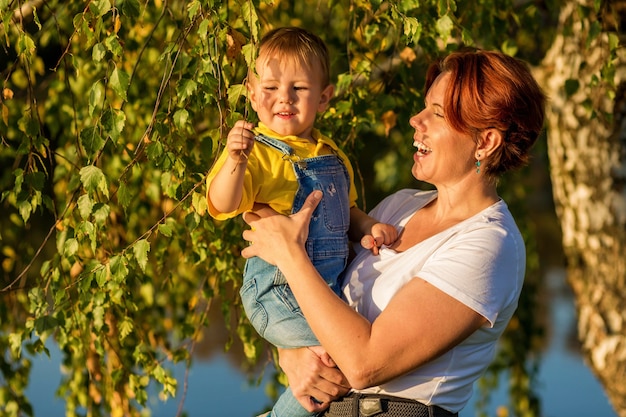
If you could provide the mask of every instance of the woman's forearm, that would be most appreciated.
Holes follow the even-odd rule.
[[[319,341],[346,376],[352,386],[358,386],[362,378],[361,371],[367,366],[363,359],[369,356],[368,350],[371,331],[371,324],[366,319],[351,308],[333,292],[319,274],[309,259],[304,248],[294,248],[283,256],[278,266],[286,277],[293,292],[309,324]]]

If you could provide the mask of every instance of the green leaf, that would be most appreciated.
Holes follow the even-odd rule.
[[[186,100],[187,98],[191,97],[196,93],[198,85],[196,81],[188,79],[184,79],[179,82],[176,90],[179,101],[182,102]]]
[[[112,277],[115,282],[123,282],[127,276],[129,272],[127,267],[125,257],[116,255],[110,258],[109,263],[109,267]]]
[[[39,336],[46,334],[47,332],[55,329],[58,323],[54,317],[48,315],[44,315],[46,316],[36,318],[35,321],[34,326],[37,333]]]
[[[110,136],[112,140],[117,141],[121,134],[124,128],[126,120],[126,116],[124,112],[114,109],[109,109],[104,112],[102,119],[102,124],[106,133]]]
[[[132,196],[126,183],[122,182],[121,182],[117,191],[117,199],[120,205],[125,209],[127,209],[132,200]]]
[[[163,145],[160,141],[155,141],[148,144],[146,152],[150,160],[154,161],[158,163],[162,158],[164,151]]]
[[[106,55],[107,49],[102,43],[98,43],[96,44],[95,44],[92,50],[92,57],[93,61],[98,62],[102,61],[105,57]]]
[[[174,117],[174,123],[176,127],[180,130],[183,130],[187,124],[189,120],[189,112],[185,109],[180,109],[175,112]]]
[[[8,338],[9,342],[10,349],[11,355],[15,358],[20,358],[21,354],[21,350],[23,341],[23,332],[17,333],[10,333]]]
[[[247,88],[242,84],[235,84],[228,88],[228,100],[229,106],[233,109],[237,107],[237,104],[242,97],[246,98],[247,92]]]
[[[417,44],[420,38],[421,32],[421,26],[417,18],[410,17],[403,20],[404,26],[404,34],[410,42]]]
[[[173,228],[170,224],[166,224],[164,223],[159,225],[158,230],[160,233],[167,237],[171,237],[173,233]]]
[[[120,340],[124,340],[129,334],[131,334],[134,326],[132,320],[128,317],[124,317],[122,321],[119,322],[118,326],[118,330],[120,334]]]
[[[109,51],[111,51],[114,56],[119,57],[123,55],[124,51],[124,50],[117,37],[115,34],[111,35],[105,39],[104,44]]]
[[[80,179],[83,186],[89,194],[95,194],[98,190],[107,197],[109,196],[107,180],[101,169],[92,165],[84,166],[80,171]]]
[[[250,29],[252,40],[259,40],[259,31],[258,16],[255,7],[251,7],[253,2],[243,2],[241,5],[241,12],[239,15],[245,20],[247,25]]]
[[[22,55],[29,60],[30,60],[35,53],[36,49],[35,43],[31,37],[25,32],[21,32],[16,46],[17,52],[18,54]]]
[[[436,30],[440,37],[441,37],[444,44],[447,44],[448,39],[449,39],[454,26],[454,24],[449,15],[445,15],[436,21]]]
[[[96,229],[93,223],[87,221],[83,221],[85,222],[80,223],[76,230],[79,233],[89,241],[91,250],[94,254],[96,252],[97,242]]]
[[[121,7],[122,14],[127,17],[132,18],[136,18],[140,16],[140,4],[138,0],[123,0]]]
[[[29,201],[22,201],[18,203],[18,210],[23,221],[26,223],[28,222],[33,211],[33,207]]]
[[[100,108],[102,104],[103,93],[103,89],[100,81],[96,81],[91,87],[89,93],[89,115],[92,116],[97,108]]]
[[[89,8],[92,13],[97,17],[101,17],[105,15],[111,8],[111,4],[110,0],[91,0],[89,3]]]
[[[100,288],[104,287],[107,281],[108,281],[108,277],[107,270],[104,268],[99,268],[94,271],[94,275],[96,280],[96,282]]]
[[[88,195],[84,194],[78,198],[77,205],[82,219],[87,221],[91,215],[93,207],[93,203]]]
[[[77,239],[75,238],[70,238],[65,241],[63,248],[63,254],[67,257],[71,257],[75,255],[78,251],[79,247],[79,243]]]
[[[95,222],[98,226],[103,226],[109,217],[111,209],[108,204],[100,203],[95,203],[93,210],[93,215]]]
[[[141,269],[145,272],[147,264],[148,258],[148,253],[150,250],[150,246],[149,242],[145,239],[141,239],[133,245],[133,253]]]
[[[208,206],[205,195],[201,193],[194,192],[192,196],[192,205],[197,213],[202,215],[208,212]]]
[[[93,323],[94,327],[98,332],[102,329],[104,325],[104,321],[105,311],[104,307],[100,305],[99,305],[95,307],[94,308],[92,313],[93,315]]]
[[[80,136],[81,143],[85,150],[88,156],[92,159],[96,156],[97,153],[101,150],[105,143],[104,138],[100,135],[98,127],[94,126],[89,126],[81,131]]]
[[[117,94],[121,98],[125,101],[127,100],[127,91],[129,86],[130,78],[128,74],[124,71],[117,68],[115,68],[112,73],[110,79],[110,83],[111,87]]]
[[[194,20],[193,19],[201,10],[201,5],[199,1],[197,0],[192,0],[187,7],[187,15],[190,20]]]

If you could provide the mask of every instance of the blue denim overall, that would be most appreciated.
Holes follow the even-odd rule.
[[[257,144],[270,146],[283,154],[283,159],[292,164],[299,186],[293,202],[292,213],[297,212],[302,206],[306,198],[314,189],[323,191],[323,198],[312,215],[306,247],[308,255],[321,276],[338,295],[341,291],[339,277],[346,265],[348,254],[349,202],[349,179],[347,170],[341,158],[334,154],[325,155],[302,159],[294,156],[292,148],[282,141],[262,135],[256,135]],[[319,343],[310,329],[281,271],[256,256],[248,260],[245,267],[243,284],[240,292],[244,308],[249,319],[260,335],[274,345],[283,348],[289,348],[318,345]]]
[[[293,204],[292,213],[299,211],[308,195],[315,189],[323,191],[323,198],[312,215],[306,247],[307,253],[315,267],[334,292],[340,295],[341,287],[340,276],[346,266],[349,248],[347,234],[349,226],[350,207],[349,200],[349,177],[348,172],[341,158],[334,154],[325,155],[302,159],[294,155],[292,148],[282,141],[262,135],[256,135],[256,146],[270,146],[283,154],[283,159],[292,165],[299,185]],[[255,257],[247,260],[244,272],[244,279],[240,293],[245,311],[250,321],[260,335],[275,346],[289,348],[320,345],[306,321],[281,271],[259,258]],[[303,417],[316,415],[305,410],[288,389],[279,398],[272,411],[271,417]]]

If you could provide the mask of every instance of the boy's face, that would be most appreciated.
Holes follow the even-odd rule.
[[[322,77],[321,72],[317,63],[307,66],[303,66],[294,59],[280,59],[276,56],[268,56],[260,55],[256,62],[256,70],[259,77],[254,77],[248,85],[252,107],[257,113],[260,121],[264,123],[270,129],[283,136],[294,135],[312,140],[311,133],[317,113],[325,110],[334,90],[332,85],[322,87],[321,83]]]

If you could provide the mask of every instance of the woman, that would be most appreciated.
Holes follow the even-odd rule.
[[[243,250],[244,257],[259,256],[282,269],[306,319],[322,345],[342,373],[324,365],[329,359],[305,350],[281,350],[281,365],[289,377],[292,391],[305,408],[331,416],[349,416],[355,408],[363,415],[416,415],[454,416],[468,403],[474,382],[483,374],[495,354],[497,342],[516,309],[525,271],[525,251],[523,239],[504,201],[497,195],[497,178],[505,172],[523,166],[543,127],[545,96],[523,62],[498,52],[466,50],[453,53],[430,67],[427,75],[425,109],[410,119],[415,150],[412,172],[416,179],[435,185],[436,191],[401,190],[382,201],[370,214],[379,221],[395,225],[402,231],[394,244],[381,247],[378,254],[361,248],[345,273],[343,300],[336,296],[316,273],[303,246],[312,209],[319,203],[320,193],[312,193],[302,211],[291,216],[273,216],[264,211],[244,215],[251,228],[243,233],[251,245]],[[344,384],[352,388],[350,395],[329,403],[346,392]]]

